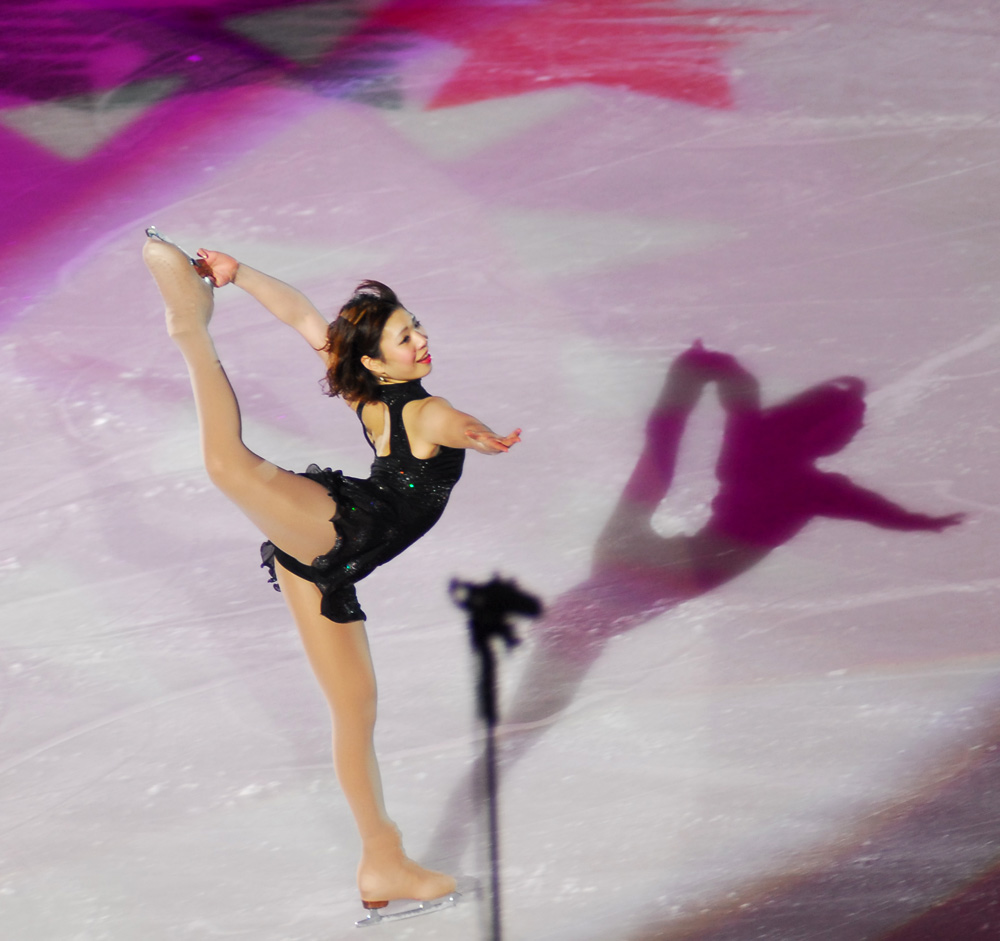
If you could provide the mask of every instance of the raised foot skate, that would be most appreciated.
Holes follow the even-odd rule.
[[[212,282],[213,278],[211,270],[203,259],[190,255],[174,242],[159,232],[155,225],[151,225],[146,228],[145,233],[149,239],[172,246],[185,255],[191,264],[196,270],[200,277]]]
[[[153,226],[147,232],[148,237],[143,247],[143,259],[154,279],[166,305],[166,318],[168,334],[177,341],[186,335],[204,334],[212,314],[214,304],[212,285],[200,275],[198,268],[180,248],[158,234]]]

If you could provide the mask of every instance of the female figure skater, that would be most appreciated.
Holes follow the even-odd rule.
[[[376,912],[394,899],[431,900],[454,892],[454,878],[422,867],[405,855],[398,830],[386,813],[373,741],[376,712],[376,685],[362,611],[353,584],[416,540],[436,522],[461,471],[465,448],[488,454],[503,453],[519,440],[519,430],[504,437],[424,390],[419,381],[432,370],[427,334],[387,286],[371,281],[363,282],[330,325],[301,292],[220,252],[200,250],[197,262],[151,230],[142,255],[165,301],[168,332],[186,359],[197,409],[204,462],[211,481],[268,537],[262,551],[291,612],[333,717],[335,770],[359,830],[362,848],[357,880],[363,905]],[[213,286],[235,283],[304,337],[325,364],[330,395],[341,397],[357,412],[375,456],[369,480],[355,480],[312,465],[304,476],[291,473],[261,458],[242,443],[239,406],[207,331],[213,307]]]

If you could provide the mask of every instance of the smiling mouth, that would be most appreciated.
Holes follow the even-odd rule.
[[[421,363],[431,362],[431,354],[428,352],[421,358],[416,362]]]

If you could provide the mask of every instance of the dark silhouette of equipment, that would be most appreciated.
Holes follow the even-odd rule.
[[[486,726],[485,753],[485,783],[488,807],[489,828],[491,912],[491,941],[501,941],[500,881],[498,807],[495,731],[498,719],[496,697],[496,660],[493,640],[498,637],[508,650],[520,643],[510,619],[515,615],[538,617],[542,612],[542,606],[538,599],[520,589],[513,580],[505,581],[495,576],[490,582],[478,585],[453,579],[449,587],[449,593],[454,603],[468,613],[471,643],[480,661],[480,675],[477,693],[478,711]]]

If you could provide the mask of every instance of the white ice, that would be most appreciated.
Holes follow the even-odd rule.
[[[511,941],[857,941],[882,937],[989,872],[1000,854],[1000,642],[997,504],[1000,197],[1000,9],[970,0],[763,4],[775,14],[719,52],[736,96],[728,110],[587,82],[438,109],[426,105],[461,57],[443,41],[399,69],[400,109],[323,96],[280,79],[202,96],[175,125],[108,152],[129,169],[88,188],[4,257],[15,305],[0,339],[4,394],[0,563],[0,937],[46,941],[229,939],[300,941],[354,937],[356,835],[330,766],[327,715],[281,601],[257,569],[257,533],[205,478],[184,366],[163,332],[159,300],[138,253],[150,222],[189,248],[217,247],[290,282],[332,312],[362,276],[388,281],[429,327],[436,363],[427,387],[502,431],[523,426],[523,443],[499,459],[471,457],[444,519],[426,539],[361,585],[380,682],[379,748],[389,803],[413,854],[438,867],[484,875],[483,839],[464,785],[480,746],[473,710],[473,671],[463,620],[446,595],[447,580],[506,574],[551,603],[586,577],[593,546],[642,445],[644,423],[669,363],[696,338],[736,356],[759,379],[766,405],[843,374],[868,384],[866,427],[824,466],[916,512],[968,515],[946,532],[896,532],[854,521],[818,519],[744,575],[611,639],[563,712],[532,728],[508,729],[501,797],[505,935]],[[352,414],[320,394],[316,357],[243,294],[219,290],[214,334],[243,406],[249,446],[295,470],[312,461],[364,476],[369,458]],[[655,522],[661,534],[697,529],[713,496],[722,411],[707,395],[686,432],[676,481]],[[454,940],[479,937],[483,912],[471,905],[380,929],[380,938]],[[516,711],[520,679],[538,646],[525,624],[526,643],[502,662],[505,711]],[[751,7],[726,0],[722,20]]]

